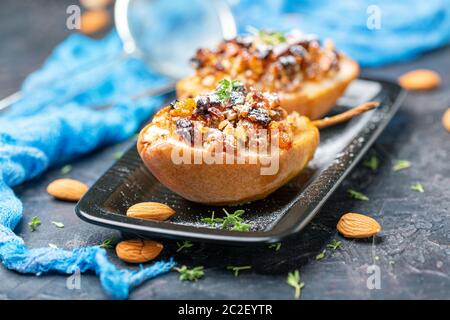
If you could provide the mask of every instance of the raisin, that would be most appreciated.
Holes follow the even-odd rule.
[[[253,122],[255,122],[263,125],[264,126],[268,126],[268,125],[271,121],[271,119],[268,113],[268,111],[262,108],[255,108],[249,111],[248,118]]]
[[[307,52],[303,46],[299,45],[293,45],[289,50],[290,53],[294,56],[304,58],[307,54]]]
[[[283,56],[279,58],[279,61],[282,66],[286,69],[291,67],[296,64],[296,58],[291,55],[287,55],[289,56]]]
[[[176,121],[176,130],[177,134],[184,138],[185,140],[186,141],[192,144],[194,139],[194,130],[192,122],[188,119],[184,118],[181,118]]]
[[[245,86],[242,83],[238,82],[239,83],[234,83],[232,89],[233,92],[241,93],[241,94],[245,95],[247,94],[247,90]]]
[[[214,66],[217,71],[225,71],[225,68],[221,62],[219,62],[221,61],[217,62]]]
[[[196,57],[192,57],[189,61],[190,65],[195,69],[199,69],[199,68],[203,67],[203,62],[199,59]]]
[[[224,116],[222,112],[218,109],[215,107],[212,107],[208,108],[208,110],[209,114],[214,118],[215,118],[220,121],[224,120]]]
[[[219,98],[216,94],[211,94],[208,96],[209,100],[210,107],[214,107],[219,108],[221,107],[221,102]]]
[[[219,110],[222,106],[221,102],[217,95],[212,94],[205,96],[198,96],[196,104],[196,108],[193,113],[194,118],[199,116],[206,120],[212,117],[223,118],[221,111]]]
[[[177,99],[173,100],[170,104],[171,109],[174,109],[176,105],[179,101],[180,100]]]
[[[231,101],[232,105],[244,104],[245,100],[245,95],[243,93],[234,91],[231,94]]]
[[[283,56],[279,58],[279,62],[287,76],[292,78],[293,77],[297,74],[299,67],[296,60],[294,56],[290,55],[286,56]]]
[[[194,110],[193,115],[196,116],[207,117],[208,115],[208,109],[210,106],[210,100],[208,96],[199,96],[197,99],[196,105],[196,109]]]

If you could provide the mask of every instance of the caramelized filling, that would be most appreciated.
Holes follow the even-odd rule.
[[[236,81],[222,80],[216,90],[207,94],[181,100],[176,100],[156,114],[152,122],[147,128],[145,136],[145,143],[152,143],[165,139],[174,133],[186,143],[193,146],[196,132],[203,134],[202,147],[206,149],[215,147],[215,142],[220,141],[225,143],[224,147],[235,147],[238,142],[248,145],[252,139],[260,139],[259,133],[264,130],[269,138],[276,132],[280,149],[290,149],[295,134],[302,126],[302,118],[296,113],[289,115],[280,106],[279,100],[276,94],[259,92],[248,86]],[[253,137],[251,133],[256,133]]]
[[[216,85],[218,79],[226,77],[237,79],[254,87],[259,90],[292,92],[299,89],[305,81],[319,81],[336,73],[339,69],[340,56],[335,50],[330,41],[322,47],[317,39],[297,33],[285,34],[264,32],[260,31],[255,35],[241,37],[221,42],[215,50],[199,49],[191,61],[196,70],[199,82],[204,86],[211,89]]]

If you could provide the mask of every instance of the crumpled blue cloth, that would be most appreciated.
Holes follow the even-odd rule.
[[[238,1],[228,0],[233,4],[233,12],[236,17],[240,30],[244,31],[246,26],[251,25],[258,28],[269,28],[277,30],[288,30],[292,28],[297,28],[305,32],[317,34],[321,39],[328,38],[333,39],[337,48],[356,60],[363,66],[378,66],[395,62],[404,62],[430,50],[438,48],[450,43],[450,0],[410,0],[406,1],[376,0],[343,1],[329,0],[242,0]],[[372,28],[371,20],[375,11],[380,13],[380,29],[367,28],[367,21]]]
[[[108,261],[106,251],[98,246],[79,248],[70,251],[61,249],[46,248],[28,249],[21,238],[12,232],[22,218],[23,207],[11,188],[40,174],[50,167],[89,152],[101,146],[120,142],[131,136],[162,102],[162,98],[145,98],[133,101],[125,98],[166,80],[152,73],[137,59],[122,57],[121,44],[116,33],[113,32],[103,40],[93,40],[77,34],[71,36],[58,46],[41,69],[28,77],[22,88],[22,99],[16,103],[4,114],[0,115],[0,260],[7,268],[23,273],[40,274],[50,271],[71,274],[77,270],[81,272],[92,271],[98,275],[105,290],[112,298],[126,299],[131,288],[146,280],[168,272],[175,264],[173,260],[157,262],[150,266],[136,271],[118,269]],[[99,68],[92,68],[92,72],[78,72],[82,69],[98,64],[104,64]],[[111,103],[112,107],[99,111],[92,109],[92,106],[103,106]]]

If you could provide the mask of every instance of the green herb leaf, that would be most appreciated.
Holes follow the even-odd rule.
[[[234,231],[250,231],[251,227],[250,225],[243,222],[244,220],[240,216],[245,213],[245,210],[240,209],[231,214],[225,209],[223,209],[225,216],[224,218],[215,218],[213,211],[211,218],[202,218],[201,221],[210,225],[221,224],[220,228],[224,229],[229,228]]]
[[[274,249],[276,252],[280,250],[281,246],[281,242],[276,242],[278,243],[274,243],[270,245],[269,246],[270,249]]]
[[[260,30],[258,35],[261,40],[265,43],[274,46],[278,45],[287,41],[287,40],[285,36],[282,32],[272,32],[261,30]]]
[[[253,27],[248,27],[247,30],[254,35],[260,38],[260,40],[266,44],[274,46],[278,45],[287,41],[287,39],[284,33],[275,31],[259,30]]]
[[[250,231],[251,226],[248,224],[243,223],[239,222],[236,222],[233,227],[232,230],[235,231],[247,232]]]
[[[377,170],[379,166],[379,159],[374,155],[373,154],[370,158],[365,161],[364,161],[363,165],[369,168],[373,171],[377,171]]]
[[[64,224],[60,222],[52,221],[51,222],[52,224],[59,228],[64,228]]]
[[[424,189],[422,185],[423,184],[417,183],[411,186],[411,190],[422,193],[424,192]]]
[[[348,189],[347,191],[350,197],[359,200],[363,201],[367,201],[370,199],[367,196],[360,192],[356,191],[352,189]]]
[[[187,266],[183,266],[180,268],[176,268],[174,269],[180,273],[179,281],[196,281],[204,276],[203,266],[198,266],[191,269],[190,268],[189,270]]]
[[[213,210],[212,215],[210,218],[202,218],[201,221],[208,224],[212,225],[216,224],[224,222],[223,221],[223,219],[219,218],[215,218],[214,216],[215,214]]]
[[[333,250],[341,249],[342,248],[342,244],[341,241],[339,241],[335,239],[333,239],[327,246],[327,248],[329,248]]]
[[[49,243],[48,246],[53,249],[58,249],[58,248],[55,244]]]
[[[243,270],[248,270],[252,268],[251,266],[227,266],[227,270],[230,270],[234,272],[234,276],[237,277],[239,276],[239,272]]]
[[[318,254],[315,258],[317,261],[321,260],[325,258],[326,250],[323,250],[322,252]]]
[[[64,176],[65,175],[72,171],[72,165],[66,165],[61,168],[61,172]]]
[[[398,171],[409,168],[411,166],[411,162],[407,160],[398,160],[394,163],[393,170],[394,171]]]
[[[117,152],[114,152],[112,156],[114,160],[118,160],[123,156],[124,152],[120,151],[115,151]]]
[[[186,241],[178,242],[176,243],[178,247],[177,251],[175,252],[179,252],[185,249],[193,247],[194,244],[190,241],[184,240]]]
[[[224,79],[220,80],[216,89],[215,92],[220,100],[223,102],[228,100],[231,98],[231,94],[234,88],[238,87],[242,85],[239,80],[233,80]]]
[[[296,270],[293,272],[288,273],[287,280],[287,284],[291,286],[295,289],[295,293],[294,297],[297,299],[299,299],[301,294],[301,289],[305,286],[303,282],[300,281],[300,274],[298,270]]]
[[[113,248],[112,244],[113,240],[111,239],[107,239],[103,241],[99,246],[102,248],[108,249]]]
[[[30,222],[28,224],[29,227],[32,232],[34,232],[41,224],[41,222],[37,216],[34,216]]]
[[[222,229],[224,229],[229,226],[232,227],[232,230],[237,231],[249,231],[250,229],[250,225],[248,224],[243,223],[243,219],[241,217],[245,212],[245,210],[239,209],[241,210],[237,210],[232,214],[231,214],[225,209],[223,209],[226,215],[223,219],[222,225]]]

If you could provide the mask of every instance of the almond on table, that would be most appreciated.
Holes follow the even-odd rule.
[[[361,214],[355,213],[347,213],[342,216],[339,221],[337,225],[337,229],[344,237],[349,238],[366,238],[371,237],[375,235],[381,231],[381,227],[377,221],[370,217]]]
[[[128,240],[122,241],[116,245],[116,253],[118,257],[122,260],[126,262],[133,263],[142,263],[147,262],[156,258],[160,254],[163,249],[163,245],[155,241],[149,240],[145,240],[138,239],[134,240]]]
[[[450,108],[448,108],[444,114],[442,120],[443,125],[446,130],[450,132]]]
[[[143,203],[138,203],[128,208],[127,212],[127,216],[131,217],[152,220],[163,221],[168,219],[175,214],[174,210],[168,206],[164,204],[156,202],[141,202]]]
[[[84,8],[89,9],[97,9],[104,8],[108,6],[112,3],[112,0],[80,0],[80,3]]]
[[[81,198],[88,189],[88,186],[81,182],[77,180],[73,179],[57,179],[49,184],[47,187],[47,192],[51,195],[57,199],[67,201],[77,201],[81,199]]]
[[[406,73],[399,77],[398,82],[404,89],[409,90],[416,91],[431,90],[438,87],[441,83],[441,79],[438,73],[434,71],[425,69],[417,69],[419,70],[414,70]]]
[[[102,30],[107,27],[110,22],[110,15],[108,11],[103,9],[99,10],[95,10],[87,11],[81,15],[81,26],[80,31],[85,34],[90,35],[94,34]]]

